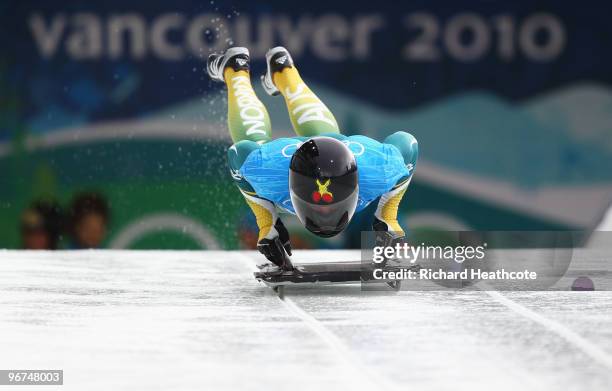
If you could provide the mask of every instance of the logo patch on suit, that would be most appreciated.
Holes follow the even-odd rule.
[[[330,203],[333,202],[333,194],[327,189],[331,183],[331,179],[327,179],[325,183],[321,183],[317,178],[316,182],[318,189],[312,193],[312,198],[314,202],[318,203],[322,201],[326,203]]]

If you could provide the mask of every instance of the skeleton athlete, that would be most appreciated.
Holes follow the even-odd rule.
[[[296,137],[272,139],[270,119],[265,107],[257,97],[251,85],[248,48],[232,47],[222,54],[213,54],[208,58],[207,71],[211,78],[226,84],[228,93],[228,127],[234,143],[229,149],[228,156],[231,175],[254,214],[259,228],[258,249],[270,261],[280,268],[284,267],[291,248],[289,234],[278,215],[278,211],[295,214],[308,230],[321,237],[333,237],[346,228],[355,212],[359,212],[375,200],[379,199],[372,224],[378,239],[387,245],[403,240],[405,235],[397,220],[398,207],[412,177],[418,156],[418,143],[411,134],[400,131],[385,138],[382,143],[361,135],[343,136],[333,114],[302,80],[288,51],[282,47],[273,48],[266,53],[267,71],[261,78],[264,89],[270,95],[283,94]]]

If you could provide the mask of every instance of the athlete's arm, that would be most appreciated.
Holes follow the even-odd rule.
[[[398,180],[394,187],[389,191],[381,196],[375,215],[373,226],[374,230],[377,231],[377,242],[381,245],[392,245],[397,242],[405,239],[405,233],[397,219],[398,209],[401,201],[410,183],[418,158],[418,141],[409,133],[400,131],[392,134],[385,139],[383,143],[395,146],[402,156],[404,164],[408,171],[407,175]]]
[[[401,201],[409,185],[412,176],[401,180],[388,192],[382,195],[375,213],[373,226],[374,230],[380,233],[384,233],[387,235],[383,235],[387,241],[393,242],[405,238],[405,233],[397,219],[398,209]]]
[[[289,235],[287,230],[278,216],[274,204],[268,200],[258,197],[255,193],[239,188],[249,206],[254,213],[259,230],[258,243],[258,250],[269,260],[280,267],[284,264],[285,254],[285,250],[288,255],[292,254]]]
[[[285,252],[291,256],[291,248],[289,242],[289,234],[281,221],[278,217],[274,203],[269,200],[259,196],[253,187],[241,173],[242,166],[249,155],[262,147],[258,143],[248,140],[243,140],[231,146],[228,150],[228,162],[232,178],[251,209],[254,213],[259,230],[258,241],[258,250],[265,255],[268,260],[280,266],[284,265],[286,256]]]

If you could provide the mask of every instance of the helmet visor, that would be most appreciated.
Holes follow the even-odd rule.
[[[357,185],[350,194],[342,200],[328,204],[315,202],[312,200],[305,200],[294,192],[292,188],[290,194],[292,203],[298,217],[308,230],[317,235],[323,237],[331,237],[336,235],[346,228],[352,217],[355,211],[358,199],[359,189]]]

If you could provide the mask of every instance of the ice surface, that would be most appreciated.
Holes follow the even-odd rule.
[[[361,292],[359,285],[338,285],[286,290],[289,300],[282,302],[270,289],[252,279],[252,267],[261,256],[250,252],[136,252],[112,251],[36,252],[0,251],[0,369],[64,369],[64,386],[48,386],[44,389],[97,390],[192,390],[281,389],[296,390],[331,389],[506,390],[610,390],[612,378],[612,332],[612,294],[608,292],[502,292],[503,300],[483,291],[413,292]],[[293,261],[350,260],[359,258],[358,251],[298,252]],[[526,309],[527,316],[507,306],[506,298]],[[544,324],[527,315],[530,310],[545,318]],[[21,386],[20,390],[41,388]]]

